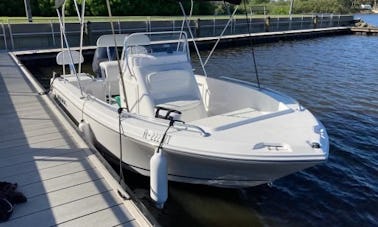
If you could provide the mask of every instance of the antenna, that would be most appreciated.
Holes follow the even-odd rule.
[[[83,0],[81,5],[82,9],[81,16],[80,13],[79,8],[76,0],[74,0],[74,3],[77,13],[80,24],[80,50],[79,48],[80,56],[79,55],[80,60],[78,70],[79,75],[81,74],[82,68],[82,54],[83,44],[84,26],[85,8],[85,0]]]
[[[257,66],[255,55],[254,46],[252,40],[250,28],[250,20],[248,20],[248,16],[246,4],[246,0],[243,1],[244,5],[246,19],[248,26],[249,41],[252,53],[253,62],[254,64],[255,74],[257,82],[258,88],[261,88],[260,83],[258,71]]]
[[[117,41],[116,39],[114,27],[112,18],[112,14],[109,0],[106,0],[106,3],[110,20],[110,23],[113,37],[116,51],[116,56],[118,68],[119,73],[121,82],[122,84],[122,89],[124,100],[126,110],[129,112],[129,108],[127,99],[125,87],[125,83],[122,74],[122,70],[121,68],[119,55],[117,47]],[[124,64],[128,64],[127,62]]]

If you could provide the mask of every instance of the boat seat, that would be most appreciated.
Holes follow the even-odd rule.
[[[182,113],[180,119],[184,121],[190,121],[206,117],[206,113],[198,89],[195,79],[191,73],[185,70],[170,70],[164,71],[150,73],[147,77],[147,88],[155,106],[163,107],[180,111]]]
[[[84,59],[80,52],[72,50],[71,51],[67,50],[65,50],[60,52],[59,52],[56,57],[56,64],[64,66],[69,65],[71,75],[74,75],[74,69],[76,64],[80,64],[84,62]]]
[[[106,62],[101,62],[100,65],[101,71],[104,79],[106,90],[106,94],[110,102],[111,97],[115,95],[119,95],[119,80],[120,76],[119,72],[118,63],[117,61],[110,61]]]
[[[97,40],[95,53],[93,57],[92,65],[92,69],[98,77],[102,77],[101,72],[100,63],[106,61],[112,61],[116,60],[116,55],[117,47],[122,47],[125,39],[128,35],[124,34],[107,34],[109,35],[104,35],[100,36]]]
[[[77,51],[72,51],[74,50],[68,51],[70,50],[65,50],[60,52],[59,52],[56,57],[56,61],[58,65],[66,65],[83,63],[84,61],[84,59],[82,55]]]
[[[103,62],[111,61],[116,60],[116,55],[115,51],[116,51],[115,47],[97,47],[95,51],[95,52],[92,63],[92,69],[95,73],[97,77],[103,77],[103,73],[102,75],[100,64]]]
[[[149,52],[148,49],[150,44],[150,40],[147,35],[141,34],[136,34],[136,35],[128,37],[127,40],[126,44],[127,42],[126,50],[127,48],[127,53],[132,55],[137,54],[146,54]]]
[[[147,48],[143,46],[132,46],[134,47],[129,47],[127,48],[128,54],[134,55],[137,54],[148,54],[148,52],[149,52]]]

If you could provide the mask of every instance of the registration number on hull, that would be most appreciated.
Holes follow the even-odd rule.
[[[143,138],[150,141],[161,143],[159,142],[163,139],[163,134],[161,132],[157,132],[149,129],[147,129],[144,131]],[[165,137],[164,144],[168,144],[170,139],[170,136],[168,135]]]

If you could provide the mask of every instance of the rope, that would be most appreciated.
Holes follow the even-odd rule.
[[[168,131],[173,125],[175,121],[176,120],[171,119],[167,128],[164,133],[162,138],[158,146],[157,152],[158,154],[161,149],[162,151],[164,141],[166,137]]]
[[[122,169],[123,152],[122,141],[122,134],[124,131],[122,125],[122,119],[121,115],[123,110],[123,108],[119,108],[118,110],[118,114],[119,132],[118,130],[119,138],[119,148],[120,152],[119,157],[119,172],[120,175],[119,182],[117,183],[122,184],[120,183],[125,180],[124,175]]]
[[[89,96],[87,96],[83,103],[81,110],[81,121],[84,121],[84,111],[85,105],[89,98]]]

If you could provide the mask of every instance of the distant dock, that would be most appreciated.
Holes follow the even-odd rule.
[[[47,95],[40,95],[41,88],[28,74],[19,62],[6,52],[0,52],[0,145],[0,180],[18,184],[18,190],[26,195],[28,201],[23,204],[16,204],[11,218],[6,222],[0,223],[0,226],[136,226],[154,226],[151,222],[143,213],[136,204],[111,175],[103,164],[89,148],[76,131]],[[120,198],[119,194],[123,194],[124,198]]]
[[[269,32],[265,32],[246,34],[224,35],[226,36],[221,37],[221,41],[217,46],[221,48],[235,46],[248,45],[252,39],[253,44],[275,42],[279,41],[296,40],[329,36],[339,35],[352,34],[350,27],[333,27],[329,28],[305,29],[299,30],[283,31]],[[33,50],[17,51],[17,54],[21,60],[24,59],[26,60],[37,57],[38,58],[48,58],[55,57],[57,53],[61,51],[61,48],[54,48],[52,49],[43,49]],[[212,47],[219,37],[205,37],[195,38],[197,45],[201,50],[208,49],[212,48]],[[87,46],[83,48],[84,52],[88,52],[96,50],[96,46]],[[193,45],[192,39],[188,39],[191,46]],[[77,47],[72,49],[78,49]]]
[[[269,32],[265,32],[246,34],[226,35],[221,38],[222,42],[219,43],[219,46],[222,47],[237,46],[249,44],[251,39],[254,44],[261,43],[268,43],[282,41],[293,40],[297,40],[327,36],[348,34],[352,34],[351,33],[350,27],[332,27],[328,28],[305,29],[297,30],[283,31]],[[197,43],[202,49],[206,49],[210,47],[214,43],[215,43],[218,37],[205,37],[201,38],[197,38],[195,39]]]
[[[291,37],[299,38],[306,37],[322,34],[319,29],[326,29],[328,35],[332,34],[332,31],[339,31],[339,27],[349,28],[354,25],[355,21],[352,15],[315,14],[313,15],[278,16],[250,17],[247,19],[240,17],[232,19],[223,34],[227,36],[236,36],[251,33],[257,38],[266,33],[270,33],[270,40],[282,37],[286,38]],[[0,50],[33,50],[61,48],[60,28],[58,23],[46,20],[40,23],[1,23],[0,21]],[[182,22],[180,19],[167,17],[167,20],[152,20],[146,16],[145,20],[131,21],[126,18],[114,22],[116,33],[127,34],[138,32],[181,31]],[[223,29],[228,22],[227,18],[220,18],[214,17],[213,19],[209,18],[192,18],[189,23],[195,39],[203,39],[217,37],[223,32]],[[96,45],[97,38],[104,34],[111,34],[110,22],[106,21],[87,21],[85,25],[84,46],[91,46]],[[77,41],[80,37],[80,23],[69,23],[65,30],[69,34],[68,41],[71,47],[79,46]],[[256,41],[267,40],[268,34]],[[312,31],[313,35],[302,31]],[[302,34],[299,36],[294,36],[294,34]]]
[[[352,27],[351,30],[354,34],[361,35],[374,36],[378,36],[378,28],[364,27]]]

